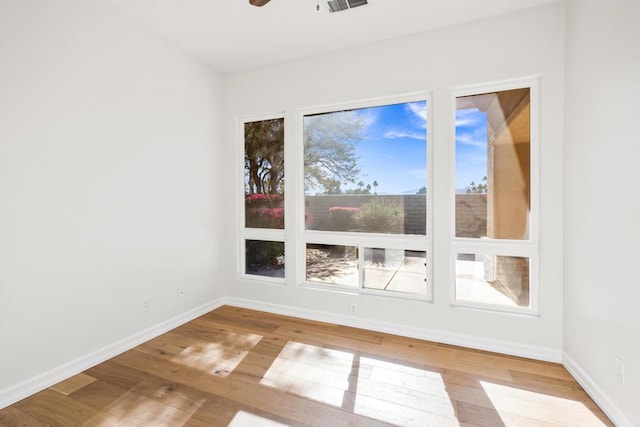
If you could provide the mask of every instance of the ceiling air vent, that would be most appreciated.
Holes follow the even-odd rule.
[[[327,2],[330,12],[337,12],[364,5],[368,4],[367,0],[327,0]]]

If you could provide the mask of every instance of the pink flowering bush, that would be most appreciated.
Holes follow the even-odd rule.
[[[245,204],[248,208],[250,206],[257,207],[278,207],[282,205],[283,201],[283,197],[278,194],[249,194],[245,196]]]
[[[305,228],[309,229],[312,227],[313,221],[313,217],[311,213],[309,212],[305,212]]]
[[[276,194],[250,194],[245,196],[245,226],[249,228],[259,228],[280,229],[284,229],[284,196]],[[313,221],[311,213],[307,212],[305,215],[305,225],[308,229]]]
[[[259,228],[282,229],[284,228],[284,208],[279,207],[277,208],[252,208],[246,210],[246,226],[252,228]]]
[[[330,230],[335,231],[347,231],[352,230],[356,227],[356,222],[355,218],[359,211],[359,208],[355,207],[343,207],[337,206],[329,208],[329,213],[328,218],[329,222]]]
[[[283,196],[276,194],[249,194],[245,196],[245,226],[251,228],[259,228],[280,229],[284,229],[284,219]]]

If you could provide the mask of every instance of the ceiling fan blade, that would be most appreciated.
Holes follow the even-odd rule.
[[[249,0],[249,2],[251,5],[260,7],[263,6],[269,2],[271,0]]]

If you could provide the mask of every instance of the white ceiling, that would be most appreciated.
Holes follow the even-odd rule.
[[[549,3],[556,0],[370,0],[368,5],[337,13],[329,13],[324,2],[320,0],[321,10],[316,12],[316,0],[274,0],[260,8],[249,5],[248,0],[105,0],[130,14],[138,22],[220,71],[236,71],[362,44],[470,21]]]

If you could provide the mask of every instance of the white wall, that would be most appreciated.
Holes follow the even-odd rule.
[[[221,296],[222,288],[216,284],[219,251],[217,210],[220,199],[217,168],[222,96],[219,75],[137,26],[121,12],[98,0],[0,0],[0,404],[20,393],[20,384],[43,380],[50,371]],[[141,299],[151,297],[151,310],[141,312]],[[177,288],[185,289],[185,298],[177,299]]]
[[[287,115],[287,145],[298,145],[296,109],[427,90],[433,90],[434,134],[434,171],[434,234],[435,244],[434,265],[435,299],[433,304],[359,295],[357,312],[351,322],[372,328],[392,324],[401,332],[463,343],[469,345],[559,360],[562,342],[562,166],[564,47],[564,8],[561,2],[549,6],[314,57],[229,75],[225,83],[225,100],[226,158],[237,160],[224,165],[226,173],[240,177],[241,159],[237,154],[236,124],[239,117],[286,111]],[[540,184],[541,189],[540,276],[540,317],[517,316],[453,308],[449,304],[450,271],[449,270],[451,217],[449,192],[452,162],[442,161],[450,152],[450,89],[457,86],[484,83],[540,74],[541,111]],[[347,314],[352,295],[302,288],[295,282],[294,263],[289,261],[287,287],[239,280],[237,273],[229,270],[227,294],[252,305],[303,314],[322,313],[338,316]],[[237,229],[229,228],[225,235],[230,249],[226,254],[226,265],[236,265],[235,255],[238,247]],[[239,184],[226,186],[226,198],[237,201],[243,191]],[[303,177],[288,174],[288,199],[293,195],[292,184]],[[288,245],[296,241],[295,229],[288,230]],[[235,212],[228,212],[227,220],[233,224]]]
[[[297,108],[426,90],[433,90],[435,157],[449,153],[449,92],[450,87],[541,74],[541,316],[516,317],[449,307],[448,235],[451,213],[445,207],[435,211],[435,302],[431,304],[360,296],[354,322],[376,326],[391,324],[412,333],[469,339],[469,345],[499,347],[545,357],[565,349],[565,363],[615,419],[639,425],[640,312],[637,308],[640,292],[634,270],[640,211],[632,196],[639,177],[636,120],[639,115],[640,35],[636,21],[640,6],[636,0],[569,0],[567,12],[566,132],[563,152],[564,9],[561,3],[482,21],[230,75],[225,80],[225,113],[221,111],[222,77],[143,30],[114,8],[94,0],[0,0],[0,404],[51,371],[225,295],[264,307],[298,309],[300,313],[345,315],[353,296],[300,288],[291,277],[286,287],[240,281],[229,266],[235,265],[238,241],[234,210],[221,208],[238,199],[239,188],[217,182],[238,171],[235,120],[241,116],[287,111],[288,145],[295,144]],[[435,163],[434,197],[437,205],[448,206],[450,163]],[[626,362],[626,384],[620,384],[615,375],[615,356]],[[151,311],[141,312],[141,299],[151,296]],[[295,243],[295,230],[288,231],[289,244]],[[178,288],[187,292],[183,299],[176,298]],[[227,144],[217,145],[223,132]]]
[[[638,135],[640,88],[640,2],[633,0],[600,1],[596,0],[568,1],[567,14],[566,133],[564,163],[565,198],[564,203],[565,260],[564,279],[564,347],[567,365],[600,400],[600,404],[614,416],[619,409],[635,425],[640,425],[640,408],[637,403],[640,393],[640,282],[638,272],[638,243],[640,239],[640,206],[637,201],[638,185],[640,181],[640,145]],[[615,356],[620,356],[626,363],[626,381],[623,386],[616,378]]]

